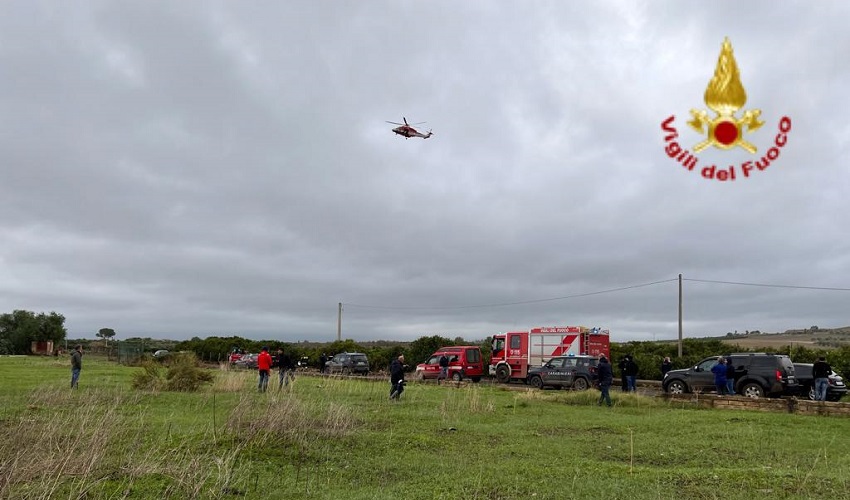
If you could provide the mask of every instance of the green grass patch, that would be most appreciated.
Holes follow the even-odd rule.
[[[291,388],[278,392],[275,376],[268,393],[257,393],[255,372],[210,370],[214,381],[197,392],[140,391],[131,388],[134,375],[142,370],[85,357],[79,390],[69,390],[70,367],[67,359],[0,356],[0,498],[240,498],[417,499],[712,498],[847,498],[850,475],[850,419],[728,410],[684,409],[657,398],[614,393],[614,408],[596,407],[597,392],[511,390],[484,384],[459,387],[410,383],[400,402],[388,401],[389,383],[364,380],[298,376]]]

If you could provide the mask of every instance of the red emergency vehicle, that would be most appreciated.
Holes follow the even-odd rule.
[[[514,379],[525,381],[529,368],[541,366],[552,357],[574,355],[609,356],[609,331],[596,328],[589,328],[578,326],[568,326],[564,327],[538,327],[530,330],[497,334],[493,336],[491,361],[489,367],[490,374],[495,376],[499,382],[507,383]]]

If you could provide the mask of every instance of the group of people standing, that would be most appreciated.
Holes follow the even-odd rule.
[[[268,387],[271,369],[277,366],[279,374],[279,390],[288,385],[295,377],[295,373],[294,366],[290,357],[284,353],[283,348],[278,348],[276,356],[272,357],[268,347],[263,347],[257,358],[257,364],[259,375],[258,392],[266,392]]]
[[[714,375],[716,389],[718,395],[735,395],[735,369],[731,358],[726,359],[722,357],[719,357],[715,365],[712,366],[711,371]]]
[[[598,402],[600,406],[604,403],[609,407],[613,406],[610,396],[610,388],[613,383],[614,374],[612,365],[605,355],[601,355],[597,364],[598,384],[600,392],[600,398]],[[636,392],[636,381],[639,368],[632,355],[625,355],[618,364],[621,375],[622,388],[623,392]]]

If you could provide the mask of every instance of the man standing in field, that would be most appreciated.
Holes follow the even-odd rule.
[[[600,407],[604,400],[608,407],[612,406],[609,390],[613,382],[613,370],[611,365],[603,354],[599,360],[597,367],[599,388],[601,392],[598,404]]]
[[[444,380],[448,378],[448,374],[449,360],[448,356],[446,354],[442,354],[439,360],[440,372],[437,378],[437,383],[440,384],[441,380]]]
[[[259,374],[258,391],[261,392],[266,392],[268,386],[271,366],[272,366],[272,358],[268,351],[268,347],[263,347],[257,359],[257,365]]]
[[[390,375],[391,387],[390,400],[398,400],[404,389],[404,355],[400,355],[390,363]]]
[[[290,380],[294,380],[293,365],[290,357],[284,353],[283,349],[279,347],[278,351],[277,360],[279,371],[279,390],[288,385]]]
[[[77,344],[71,354],[71,363],[72,373],[71,384],[71,388],[74,389],[78,388],[78,379],[80,374],[81,368],[82,350],[82,346]]]
[[[826,362],[825,357],[821,356],[813,365],[812,374],[814,380],[815,394],[815,400],[820,401],[826,401],[826,397],[829,384],[828,376],[832,370],[830,365]]]

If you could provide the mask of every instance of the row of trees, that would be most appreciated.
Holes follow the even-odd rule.
[[[394,357],[404,354],[408,364],[413,365],[425,361],[431,353],[443,346],[471,344],[480,346],[485,360],[490,358],[491,338],[469,342],[459,337],[452,339],[437,335],[421,337],[411,342],[372,342],[361,344],[348,340],[325,343],[289,343],[277,341],[256,341],[237,336],[198,338],[175,343],[174,350],[191,351],[204,360],[226,360],[234,347],[249,352],[258,352],[264,345],[275,351],[280,346],[294,359],[307,358],[314,367],[323,353],[329,356],[342,352],[363,352],[367,355],[374,370],[385,369]],[[632,355],[639,365],[641,379],[661,379],[660,364],[664,357],[670,356],[674,369],[692,366],[705,357],[731,352],[750,352],[754,350],[730,345],[718,339],[684,339],[683,344],[683,357],[677,358],[678,345],[671,342],[633,342],[612,344],[610,350],[613,364],[627,354]],[[55,312],[37,313],[22,309],[0,315],[0,354],[29,354],[33,342],[52,341],[56,347],[66,339],[65,317]],[[850,376],[850,346],[845,345],[834,349],[811,349],[797,345],[779,348],[766,348],[758,350],[788,355],[796,362],[810,363],[825,354],[834,370],[845,377]],[[105,340],[113,338],[116,332],[109,328],[101,328],[96,335]]]
[[[294,359],[307,358],[312,366],[317,366],[319,358],[323,353],[329,356],[342,352],[362,352],[368,356],[373,370],[384,370],[395,356],[404,354],[408,364],[412,366],[425,360],[440,347],[454,345],[480,345],[485,360],[489,360],[491,349],[491,337],[480,341],[468,342],[461,338],[449,338],[435,335],[421,337],[411,342],[378,342],[366,344],[359,344],[352,340],[337,341],[323,344],[287,343],[276,341],[256,341],[237,337],[211,337],[204,339],[197,338],[176,344],[175,349],[195,352],[200,358],[226,360],[233,348],[240,348],[247,352],[258,352],[264,345],[275,351],[280,346]],[[639,378],[661,380],[661,363],[664,357],[670,357],[674,369],[685,368],[694,365],[706,357],[733,352],[755,352],[754,349],[732,346],[718,339],[684,339],[683,344],[683,356],[678,358],[678,344],[670,342],[642,342],[612,343],[610,349],[611,359],[616,371],[617,362],[626,355],[631,355],[639,365]],[[789,355],[793,361],[801,363],[812,363],[820,356],[825,355],[835,371],[846,377],[850,376],[850,346],[829,350],[790,346],[780,348],[764,348],[757,351]]]
[[[64,325],[65,317],[61,314],[55,312],[45,313],[37,313],[25,310],[16,310],[12,312],[0,315],[0,355],[21,354],[30,354],[33,342],[52,342],[55,350],[67,337],[67,331]],[[107,341],[116,335],[115,331],[110,328],[102,328],[95,335]]]
[[[36,313],[24,310],[16,310],[11,313],[0,314],[0,354],[30,354],[33,342],[39,342],[52,341],[55,346],[59,345],[66,337],[67,332],[64,325],[65,317],[55,312],[46,313]]]
[[[237,336],[223,337],[193,338],[175,345],[175,349],[182,351],[192,351],[200,358],[206,360],[226,360],[233,349],[238,348],[246,352],[256,353],[264,346],[273,351],[280,347],[294,359],[308,358],[310,365],[317,366],[321,355],[325,354],[328,358],[337,353],[346,352],[360,352],[367,355],[373,370],[386,369],[393,358],[403,354],[408,364],[414,365],[424,361],[437,349],[444,346],[468,344],[463,338],[449,338],[435,335],[422,337],[411,342],[400,342],[388,341],[359,344],[350,339],[321,344],[317,343],[289,343],[277,341],[258,341],[246,339]],[[486,357],[489,358],[490,344],[489,340],[471,343],[475,345],[481,345]]]

